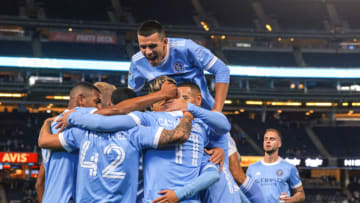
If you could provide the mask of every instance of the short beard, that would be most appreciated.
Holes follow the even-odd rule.
[[[272,150],[264,151],[268,154],[271,155],[277,151],[278,150],[273,149]]]

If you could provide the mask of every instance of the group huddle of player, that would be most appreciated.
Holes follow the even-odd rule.
[[[240,166],[239,157],[236,146],[229,133],[231,126],[226,117],[221,113],[228,90],[230,75],[228,67],[207,49],[187,39],[167,38],[160,23],[152,20],[143,23],[138,30],[139,52],[132,57],[128,78],[129,88],[118,88],[104,83],[96,84],[80,83],[71,89],[68,110],[55,118],[50,118],[45,121],[40,133],[38,143],[42,149],[43,165],[37,183],[38,196],[44,203],[51,202],[147,202],[195,202],[213,203],[226,202],[302,202],[305,198],[297,168],[278,158],[278,150],[281,146],[281,134],[273,128],[266,132],[264,141],[265,159],[251,166],[246,176]],[[207,86],[204,71],[212,72],[216,81],[214,101]],[[135,96],[147,85],[149,93],[143,96]],[[295,190],[295,194],[291,197],[289,186]]]

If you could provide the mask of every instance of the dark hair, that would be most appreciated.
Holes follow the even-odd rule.
[[[201,93],[201,91],[199,87],[196,83],[188,81],[181,83],[176,86],[179,87],[190,87],[191,89],[191,91],[199,91],[197,92]]]
[[[79,93],[84,93],[82,94],[89,92],[89,93],[93,90],[98,91],[96,92],[100,93],[100,90],[92,84],[87,82],[81,82],[79,83],[78,83],[71,89],[70,94],[70,98],[75,97],[75,95]]]
[[[143,36],[147,37],[155,33],[159,33],[159,36],[161,39],[165,37],[165,32],[161,24],[156,20],[148,20],[144,22],[138,27],[137,34]]]
[[[266,134],[268,132],[275,132],[279,137],[281,141],[282,139],[282,135],[279,130],[278,130],[274,128],[270,128],[266,129],[266,130],[264,134]]]
[[[131,89],[122,87],[123,88],[118,88],[115,90],[113,92],[111,96],[111,102],[115,105],[119,103],[124,100],[136,97],[136,93]]]

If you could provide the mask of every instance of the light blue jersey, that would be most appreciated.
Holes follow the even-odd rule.
[[[76,173],[78,161],[78,153],[70,153],[60,150],[41,149],[42,151],[43,164],[45,169],[45,188],[42,202],[47,203],[52,203],[56,202],[61,203],[67,203],[71,199],[75,199],[76,177]],[[58,124],[54,121],[51,125],[52,133],[56,134],[59,130],[54,127]]]
[[[250,165],[248,169],[246,174],[254,180],[260,187],[267,203],[278,203],[279,201],[278,197],[280,196],[282,192],[286,193],[289,196],[291,196],[290,191],[290,187],[294,189],[302,185],[302,183],[298,171],[295,166],[285,161],[279,157],[278,161],[270,164],[266,163],[262,160]]]
[[[198,119],[194,119],[191,134],[189,138],[185,143],[156,150],[146,150],[144,156],[144,202],[150,203],[159,196],[158,192],[167,189],[175,190],[184,186],[189,183],[195,178],[199,176],[201,163],[204,152],[203,148],[207,145],[208,141],[207,133],[209,130],[208,126]],[[181,110],[176,112],[134,112],[130,114],[139,124],[152,126],[153,125],[159,125],[167,129],[174,129],[178,124],[182,116]],[[199,194],[181,201],[184,202],[200,202]]]
[[[163,128],[155,126],[151,127],[146,127],[141,126],[125,131],[119,131],[115,133],[102,133],[90,131],[86,131],[79,128],[71,128],[59,134],[59,139],[64,149],[68,151],[79,150],[79,161],[76,194],[76,201],[89,203],[92,202],[136,202],[136,197],[138,182],[138,169],[140,152],[146,148],[157,148],[161,133]]]
[[[235,202],[239,203],[242,202],[241,199],[241,191],[237,184],[233,178],[231,173],[229,169],[228,161],[227,157],[224,163],[223,169],[220,173],[220,177],[219,181],[202,192],[201,199],[202,203],[207,203],[230,202]],[[233,146],[234,148],[234,143],[232,143],[232,140],[229,134],[227,134],[223,136],[228,138],[228,143],[229,149],[226,157],[230,156],[234,151]]]
[[[136,92],[138,93],[144,86],[146,82],[149,82],[160,76],[166,75],[172,77],[179,83],[186,81],[190,81],[195,83],[200,87],[203,100],[202,107],[208,109],[212,109],[214,104],[214,100],[210,92],[207,87],[204,71],[207,71],[215,75],[216,83],[229,83],[230,73],[228,67],[219,59],[215,56],[207,49],[197,44],[191,40],[174,38],[168,38],[168,51],[163,61],[160,65],[155,67],[150,64],[141,52],[139,52],[132,57],[128,80],[128,86]]]

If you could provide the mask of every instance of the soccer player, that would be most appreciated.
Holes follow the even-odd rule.
[[[253,179],[261,188],[267,203],[278,203],[280,200],[286,203],[295,202],[300,202],[305,200],[305,195],[299,173],[295,166],[285,161],[278,155],[279,149],[282,144],[281,139],[281,135],[279,131],[275,129],[267,129],[264,136],[264,140],[263,145],[265,153],[264,159],[253,164],[249,166],[247,171],[247,175]],[[290,196],[290,187],[295,191],[293,195],[294,196]]]
[[[246,199],[242,199],[241,197],[242,193],[240,189],[234,180],[229,169],[228,157],[227,159],[226,157],[225,162],[223,169],[220,173],[220,177],[219,181],[202,192],[201,199],[203,203],[207,203],[228,202],[237,202],[246,203],[249,201]],[[228,132],[225,136],[228,137],[229,143],[229,149],[227,153],[226,152],[227,155],[232,154],[234,150],[232,145],[230,145],[231,140],[231,138]]]
[[[207,130],[211,130],[205,124],[200,122],[193,128],[194,131],[188,141],[182,145],[160,151],[152,150],[147,150],[145,156],[145,201],[150,202],[160,195],[156,194],[164,189],[176,189],[187,184],[199,174],[199,167],[201,158],[203,154],[204,143],[203,139],[207,139],[207,133],[204,134],[204,126]],[[87,116],[78,112],[74,112],[69,115],[68,120],[70,124],[75,124],[79,126],[96,130],[100,129],[109,131],[114,130],[120,126],[126,116],[110,116],[106,117],[99,115]],[[139,124],[150,126],[156,124],[172,130],[177,124],[182,116],[182,112],[147,112],[143,113],[139,112],[134,112],[129,115]],[[218,112],[212,112],[201,108],[193,104],[189,103],[185,109],[194,113],[194,117],[198,116],[201,118],[209,118],[204,120],[210,124],[216,125],[214,130],[221,133],[229,131],[230,126],[225,116]],[[201,100],[201,96],[199,88],[194,84],[196,94],[192,94],[192,87],[183,87],[185,95],[179,90],[179,98],[189,100],[200,106]],[[159,111],[164,110],[166,102],[161,101],[151,106],[153,109]],[[185,200],[198,202],[198,196]],[[164,166],[159,171],[159,165]],[[158,87],[164,88],[160,84]],[[94,120],[89,120],[93,118],[97,118]]]
[[[45,187],[42,199],[42,202],[47,203],[59,202],[60,203],[66,203],[71,201],[75,199],[76,169],[77,167],[78,155],[73,153],[69,153],[64,151],[57,151],[42,149],[43,164],[45,171]],[[99,90],[91,84],[85,83],[80,83],[75,85],[70,92],[70,99],[68,105],[69,109],[79,106],[84,107],[97,107],[100,103],[100,97]],[[52,125],[52,132],[55,133],[58,131],[55,128],[56,124],[54,122]]]
[[[97,82],[93,84],[95,85],[94,86],[98,88],[100,92],[101,106],[101,108],[105,108],[105,107],[113,105],[112,104],[111,97],[114,90],[115,92],[116,88],[115,86],[105,82]]]
[[[79,150],[79,164],[77,176],[76,199],[77,202],[98,202],[102,201],[109,202],[136,202],[136,196],[138,176],[139,153],[146,148],[160,148],[169,145],[184,143],[189,138],[192,124],[193,117],[189,112],[185,112],[182,120],[176,128],[172,130],[167,130],[159,126],[145,127],[141,126],[133,128],[127,131],[120,131],[113,133],[104,133],[88,131],[78,128],[71,128],[55,135],[51,134],[49,122],[47,120],[42,128],[39,139],[39,147],[55,149],[64,149],[70,152]]]
[[[233,140],[230,135],[229,142],[229,169],[234,179],[238,185],[239,185],[242,192],[241,193],[242,201],[245,202],[247,201],[242,197],[245,193],[247,199],[252,203],[261,203],[265,202],[265,200],[260,187],[249,177],[245,174],[241,166],[240,165],[240,154],[238,153],[236,145],[234,140]]]
[[[207,49],[197,44],[191,40],[176,38],[166,38],[164,30],[159,22],[155,20],[150,20],[141,24],[137,31],[140,51],[132,56],[128,79],[128,86],[138,93],[144,86],[146,82],[149,82],[160,76],[166,75],[174,78],[179,83],[186,81],[191,81],[197,84],[200,88],[203,99],[202,106],[204,108],[221,112],[227,95],[230,75],[229,68],[219,59]],[[215,102],[208,89],[205,78],[204,71],[207,71],[215,75],[216,83],[216,91]]]

